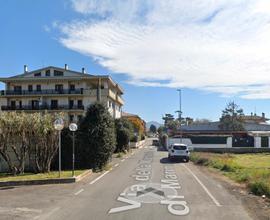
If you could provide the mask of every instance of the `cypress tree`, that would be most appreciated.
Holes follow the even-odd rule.
[[[114,121],[107,109],[103,104],[99,103],[95,103],[88,108],[86,115],[82,120],[79,126],[79,130],[80,152],[79,156],[82,167],[91,168],[95,170],[102,169],[110,159],[115,149],[116,142]]]

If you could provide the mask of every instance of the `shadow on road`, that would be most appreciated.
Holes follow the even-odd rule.
[[[168,150],[162,146],[157,146],[157,151],[164,151],[164,152]]]
[[[8,187],[0,187],[0,190],[5,190],[14,189],[16,187],[10,187],[12,186]]]
[[[165,157],[160,159],[160,163],[165,164],[172,164],[181,163],[185,163],[185,161],[177,159],[179,160],[176,159],[172,160],[167,159],[169,158],[168,157]]]

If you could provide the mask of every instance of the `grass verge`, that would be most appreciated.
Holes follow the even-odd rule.
[[[59,176],[57,175],[59,175],[58,171],[53,171],[49,173],[40,173],[36,174],[32,173],[26,173],[15,176],[5,173],[0,173],[0,181],[14,181],[33,180],[41,180],[58,178]],[[72,177],[72,171],[62,171],[61,174],[61,178],[65,178]],[[75,170],[75,176],[77,176],[85,172],[87,170]]]
[[[256,195],[264,195],[270,198],[270,153],[250,154],[219,154],[211,153],[193,152],[191,155],[191,159],[195,164],[200,165],[211,167],[219,170],[225,175],[237,182],[241,183],[245,183],[247,187],[250,191]]]

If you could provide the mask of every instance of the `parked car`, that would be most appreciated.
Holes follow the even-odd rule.
[[[169,160],[175,159],[179,159],[184,160],[187,162],[189,161],[190,152],[189,151],[187,145],[183,144],[175,143],[171,145],[170,145],[168,149],[168,156]]]

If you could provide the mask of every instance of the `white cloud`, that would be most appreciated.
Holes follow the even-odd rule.
[[[127,74],[131,79],[131,83],[143,86],[154,86],[183,87],[216,92],[226,96],[235,95],[249,99],[270,98],[270,3],[266,0],[143,0],[72,0],[72,4],[75,11],[84,14],[84,20],[58,25],[64,35],[60,40],[64,46],[96,59],[100,64],[114,72]]]

